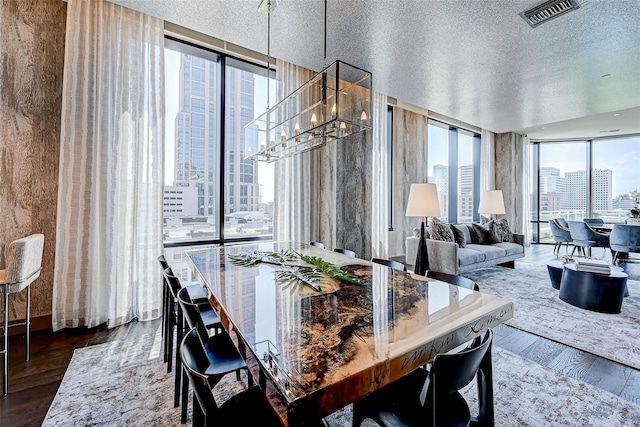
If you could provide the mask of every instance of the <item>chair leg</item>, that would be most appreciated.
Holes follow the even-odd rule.
[[[576,250],[577,248],[578,250],[578,246],[574,246],[573,251],[572,249],[571,255],[575,255],[574,254]]]
[[[174,342],[173,334],[176,321],[172,312],[168,319],[169,323],[169,326],[167,338],[167,355],[168,359],[167,364],[167,373],[171,373],[173,364],[172,359],[173,361],[173,340]]]
[[[181,396],[181,423],[184,424],[187,422],[188,413],[189,379],[187,374],[183,372],[183,376]],[[193,408],[198,405],[197,398],[196,400],[194,394]]]
[[[30,283],[27,287],[26,313],[25,324],[25,330],[26,337],[25,335],[26,349],[26,361],[30,360],[30,316]]]
[[[179,307],[178,311],[177,332],[177,341],[175,356],[175,370],[174,403],[174,407],[178,407],[180,404],[180,394],[182,375],[182,366],[180,352],[180,344],[183,338],[184,324],[184,317],[181,309]]]
[[[612,265],[615,266],[616,264],[617,259],[618,255],[618,251],[614,251],[612,259]]]

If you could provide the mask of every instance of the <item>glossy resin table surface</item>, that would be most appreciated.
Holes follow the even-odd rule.
[[[267,242],[245,245],[218,247],[185,251],[203,285],[211,289],[214,308],[219,311],[228,331],[235,336],[245,357],[257,359],[261,386],[270,383],[278,392],[269,396],[286,425],[307,425],[305,419],[322,417],[406,374],[432,359],[436,354],[448,351],[513,317],[513,306],[511,301],[392,269],[382,265],[294,242]],[[363,284],[348,283],[325,275],[317,282],[320,291],[301,283],[275,277],[282,266],[261,262],[246,267],[233,262],[229,256],[251,253],[256,250],[277,252],[287,250],[318,257],[359,278]],[[288,261],[295,265],[310,265],[302,261]]]

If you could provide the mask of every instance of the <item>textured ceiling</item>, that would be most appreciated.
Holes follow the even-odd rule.
[[[577,134],[563,137],[604,136],[600,131],[618,128],[608,124],[608,119],[621,117],[606,113],[622,110],[631,118],[619,134],[640,133],[640,0],[579,0],[579,9],[533,29],[517,14],[542,2],[537,0],[328,0],[327,64],[338,59],[372,71],[374,90],[408,103],[496,132],[527,131],[534,135],[548,124],[574,119],[569,125]],[[110,0],[177,24],[265,54],[267,50],[267,16],[257,11],[260,0]],[[281,0],[271,18],[271,55],[317,71],[323,67],[323,18],[324,2],[320,0]],[[584,123],[593,126],[595,119],[603,129],[580,128]]]

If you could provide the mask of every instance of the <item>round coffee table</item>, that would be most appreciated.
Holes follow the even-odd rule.
[[[589,310],[606,313],[610,313],[615,314],[620,312],[623,299],[627,290],[627,281],[628,275],[617,268],[612,268],[611,273],[607,275],[581,271],[577,270],[575,264],[568,263],[564,265],[560,286],[559,298],[564,301],[575,306]]]

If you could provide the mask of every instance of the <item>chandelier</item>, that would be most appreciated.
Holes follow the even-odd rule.
[[[244,159],[271,162],[321,147],[327,143],[371,128],[372,116],[372,77],[371,73],[353,65],[337,60],[329,65],[271,108],[267,105],[267,111],[255,119],[244,127]],[[269,17],[274,8],[275,0],[264,0],[258,10],[266,11]],[[326,10],[327,4],[325,0],[324,57],[326,65]],[[268,46],[268,68],[270,59]]]

